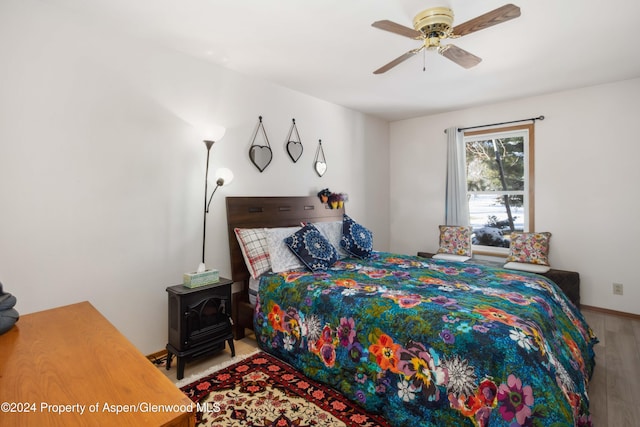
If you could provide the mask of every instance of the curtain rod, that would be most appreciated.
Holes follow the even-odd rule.
[[[540,121],[544,120],[545,116],[541,115],[539,117],[510,121],[498,123],[488,124],[469,127],[461,128],[457,128],[458,132],[460,132],[466,130],[479,128],[495,126],[516,123],[528,121],[532,121],[535,123],[536,120],[540,120]],[[446,133],[447,131],[445,128],[444,132]]]

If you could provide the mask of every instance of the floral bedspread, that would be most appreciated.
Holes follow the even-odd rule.
[[[594,346],[598,341],[581,314],[554,283],[539,275],[470,264],[449,262],[381,252],[375,252],[371,260],[344,259],[325,272],[294,271],[268,275],[261,279],[254,320],[256,336],[261,348],[294,366],[310,378],[329,384],[370,411],[382,413],[395,426],[559,426],[592,425],[586,388],[594,368]]]

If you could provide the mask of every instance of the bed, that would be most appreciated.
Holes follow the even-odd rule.
[[[255,335],[260,347],[300,370],[309,377],[330,385],[368,410],[381,413],[395,426],[513,426],[520,425],[561,426],[590,425],[588,383],[594,368],[594,346],[598,341],[579,311],[553,282],[539,275],[497,268],[374,251],[368,259],[350,257],[339,260],[329,270],[312,272],[303,269],[263,274],[260,279],[256,305],[250,309]],[[304,222],[338,221],[344,212],[328,210],[313,198],[227,198],[229,226],[272,227],[294,226]],[[230,244],[234,277],[248,284],[248,273],[240,273],[245,260],[233,251],[230,232]]]

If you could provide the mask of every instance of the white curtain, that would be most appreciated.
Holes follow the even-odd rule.
[[[447,128],[447,166],[446,189],[445,224],[450,225],[465,226],[469,225],[469,218],[468,203],[466,189],[466,166],[463,133],[458,131],[456,127]]]

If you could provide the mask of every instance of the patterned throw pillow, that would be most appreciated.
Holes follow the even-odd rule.
[[[545,265],[549,265],[548,256],[551,233],[547,232],[539,232],[535,233],[511,233],[511,238],[509,254],[505,262],[514,262],[534,264]]]
[[[340,242],[342,237],[342,233],[343,225],[342,221],[333,221],[331,222],[317,222],[313,224],[332,245],[336,250],[338,255],[338,259],[342,259],[351,256],[341,247]]]
[[[322,235],[318,229],[311,224],[308,224],[290,236],[284,239],[285,243],[298,258],[312,271],[325,270],[332,266],[337,260],[337,252],[331,243]]]
[[[349,254],[358,258],[365,259],[370,257],[373,250],[373,235],[371,231],[356,222],[347,215],[343,215],[343,223],[342,238],[340,244]]]
[[[235,228],[234,230],[246,265],[251,276],[256,279],[261,275],[271,269],[269,253],[267,244],[266,235],[264,228],[247,229]]]
[[[472,256],[472,247],[471,242],[472,228],[469,226],[458,226],[440,225],[439,227],[440,233],[438,254],[449,254],[470,257]]]

